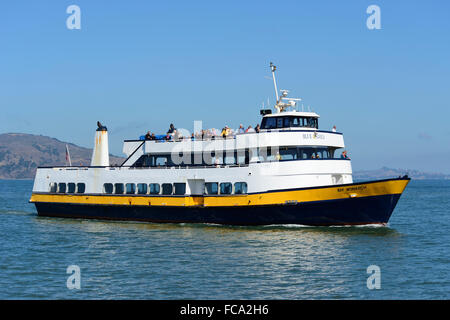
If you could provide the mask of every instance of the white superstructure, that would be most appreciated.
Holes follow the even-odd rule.
[[[178,138],[170,141],[160,140],[125,140],[123,150],[127,158],[121,166],[109,166],[107,131],[99,122],[97,131],[91,166],[87,167],[40,167],[37,171],[33,192],[108,194],[149,194],[172,195],[245,194],[278,190],[348,184],[352,183],[352,170],[350,160],[340,157],[345,146],[342,133],[319,130],[318,121],[319,115],[315,113],[295,110],[297,103],[300,99],[287,98],[288,90],[281,90],[281,94],[275,89],[277,97],[275,108],[277,112],[272,114],[270,110],[261,110],[262,118],[259,132],[244,133],[226,137],[219,136],[202,139]],[[275,66],[271,65],[275,88],[276,88]]]

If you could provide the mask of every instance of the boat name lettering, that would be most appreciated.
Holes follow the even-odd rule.
[[[304,133],[303,135],[303,139],[320,139],[324,140],[325,139],[325,135],[324,134],[310,133]]]
[[[360,185],[362,186],[358,186],[343,188],[338,188],[337,190],[338,192],[342,192],[346,191],[344,192],[355,191],[359,191],[367,189],[367,186],[365,185]]]

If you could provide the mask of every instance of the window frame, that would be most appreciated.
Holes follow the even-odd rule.
[[[235,182],[234,185],[234,194],[247,194],[248,192],[248,186],[247,182]],[[237,185],[240,185],[240,190],[244,190],[246,192],[240,191],[242,192],[237,192],[238,188],[237,189]],[[245,188],[242,188],[242,186],[244,186],[245,184]]]
[[[150,183],[149,186],[149,194],[154,195],[159,195],[161,192],[161,185],[158,183]],[[156,189],[152,187],[156,186],[155,187],[157,186],[157,193],[156,190],[152,191],[152,189]]]
[[[80,182],[76,184],[76,193],[84,194],[86,190],[86,186],[85,183]]]
[[[233,193],[233,184],[230,182],[223,182],[219,184],[219,189],[221,196],[222,194],[225,195],[229,195]],[[231,188],[229,193],[222,192],[223,188],[221,187],[224,185],[229,185],[230,187]]]
[[[161,194],[164,195],[173,195],[173,190],[174,188],[172,183],[165,183],[161,184]],[[170,187],[170,193],[166,192],[167,190],[168,192],[168,188],[166,191],[165,188],[167,188]]]
[[[136,194],[136,184],[134,183],[126,183],[125,185],[124,192],[125,194],[130,195]],[[130,192],[129,189],[129,185],[130,187]]]
[[[123,183],[114,183],[114,189],[113,194],[123,195],[125,192],[125,188]],[[119,191],[118,189],[119,185],[120,186]],[[120,188],[122,192],[117,192],[120,191]]]
[[[186,183],[173,183],[173,187],[172,191],[173,195],[186,195]],[[177,186],[180,187],[182,187],[183,191],[182,193],[178,193],[177,190]]]

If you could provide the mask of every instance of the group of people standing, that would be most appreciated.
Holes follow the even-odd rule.
[[[240,124],[239,128],[237,130],[233,130],[231,129],[227,126],[224,127],[221,132],[221,136],[225,138],[225,137],[234,136],[237,134],[252,133],[259,133],[260,131],[260,126],[258,123],[254,129],[250,124],[247,128],[246,130],[243,125],[244,124]]]
[[[261,125],[257,124],[254,129],[250,124],[246,130],[242,124],[235,131],[226,125],[219,133],[215,128],[203,130],[203,128],[200,132],[192,133],[190,138],[192,140],[211,140],[217,137],[227,138],[235,136],[236,134],[255,133],[260,133],[260,126]],[[156,135],[148,131],[145,136],[145,140],[172,141],[177,141],[187,139],[189,139],[188,137],[183,137],[173,124],[170,124],[169,129],[165,135]]]

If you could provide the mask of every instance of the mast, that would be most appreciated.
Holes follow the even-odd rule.
[[[301,101],[301,99],[297,98],[288,98],[287,96],[289,92],[288,90],[281,90],[281,97],[279,97],[275,75],[276,67],[272,62],[270,62],[270,66],[272,73],[273,80],[276,96],[276,101],[275,108],[277,109],[278,113],[286,111],[287,108],[295,108],[297,104],[297,101]]]
[[[274,85],[276,96],[276,103],[278,103],[279,98],[278,93],[276,80],[275,75],[276,66],[271,62],[270,61],[270,66],[272,73]]]

